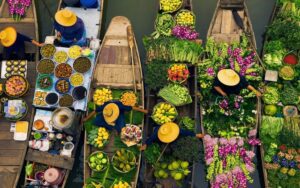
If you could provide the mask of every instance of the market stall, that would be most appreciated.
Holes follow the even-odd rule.
[[[263,61],[266,67],[263,100],[264,103],[262,121],[260,129],[260,138],[262,142],[261,152],[265,185],[267,187],[299,187],[300,183],[299,179],[300,175],[299,167],[300,161],[299,144],[300,136],[299,127],[300,93],[299,72],[300,74],[299,61],[300,57],[299,52],[299,39],[300,30],[299,23],[300,21],[299,16],[300,4],[293,1],[287,0],[278,2],[274,9],[273,18],[266,32],[266,38],[263,53]]]

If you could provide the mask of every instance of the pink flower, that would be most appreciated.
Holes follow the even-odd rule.
[[[237,140],[235,137],[234,138],[230,138],[229,143],[231,145],[235,145]]]
[[[244,140],[241,138],[239,138],[237,144],[239,145],[237,146],[241,146],[240,147],[244,145]]]
[[[209,69],[208,67],[206,71],[209,76],[214,76],[215,74],[214,69],[211,67],[209,67]]]
[[[253,159],[255,155],[256,154],[252,151],[246,151],[246,155],[251,159]]]
[[[248,136],[249,137],[256,137],[257,131],[256,129],[253,129],[249,131]]]
[[[226,145],[228,142],[229,141],[225,138],[220,138],[219,140],[221,145]]]
[[[213,158],[210,158],[206,159],[206,165],[210,165],[214,160]]]
[[[252,165],[246,164],[245,166],[247,170],[251,173],[255,171],[255,169]]]

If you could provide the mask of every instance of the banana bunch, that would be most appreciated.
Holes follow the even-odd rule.
[[[89,132],[88,137],[88,143],[94,146],[94,147],[101,148],[103,147],[108,140],[109,138],[109,133],[105,128],[101,127],[97,129],[93,129],[93,130]]]
[[[112,95],[112,91],[110,89],[104,88],[99,88],[95,90],[93,97],[93,100],[97,106],[98,104],[99,106],[104,104],[104,103],[113,99]]]
[[[176,118],[177,114],[176,108],[171,105],[171,104],[163,102],[164,103],[160,103],[155,106],[152,115],[152,119],[158,124],[162,124],[166,123],[171,122]]]
[[[131,187],[128,183],[123,181],[119,181],[118,183],[114,184],[112,188],[130,188]]]

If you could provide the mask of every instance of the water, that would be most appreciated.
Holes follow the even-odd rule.
[[[105,29],[103,31],[107,28],[112,17],[122,15],[128,17],[132,23],[139,48],[142,61],[145,59],[145,51],[142,44],[142,37],[151,34],[154,28],[154,21],[156,16],[158,4],[158,0],[105,0],[104,16],[103,23]],[[247,3],[257,41],[258,51],[261,50],[263,39],[263,34],[270,18],[275,0],[248,0]],[[200,37],[204,40],[216,5],[217,0],[193,0],[193,5],[194,11],[197,17],[196,31],[200,32]],[[37,10],[39,21],[40,40],[43,39],[52,32],[52,20],[57,7],[57,1],[49,0],[36,0],[37,6]],[[84,144],[80,142],[74,168],[69,179],[67,187],[77,188],[81,188],[83,179],[82,171],[83,165],[83,147],[79,147]],[[203,173],[204,171],[203,166],[199,166],[199,173],[197,179],[203,183],[204,178]],[[248,187],[261,187],[259,179],[259,174],[255,173],[255,184]],[[199,183],[196,187],[203,187],[205,186]],[[102,32],[103,37],[104,32]]]

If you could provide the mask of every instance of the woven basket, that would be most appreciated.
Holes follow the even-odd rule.
[[[125,172],[120,170],[116,167],[115,166],[113,163],[114,159],[117,154],[115,153],[112,158],[112,165],[114,169],[115,170],[120,173],[126,174],[127,173],[131,171],[135,168],[136,168],[136,165],[131,168],[130,170]],[[125,151],[131,153],[134,155],[134,161],[136,164],[137,160],[136,157],[132,151],[128,150]]]
[[[191,25],[186,25],[184,26],[188,26],[192,28],[195,28],[196,18],[195,14],[191,11],[186,9],[182,9],[176,13],[175,17],[175,21],[176,21],[178,16],[182,13],[185,12],[189,12],[193,15],[194,19],[194,23]],[[175,23],[178,25],[179,25],[177,22]]]
[[[162,8],[161,3],[160,5],[160,9],[166,13],[172,13],[177,11],[181,8],[183,4],[183,0],[181,0],[181,4],[175,9],[171,11],[164,11]]]
[[[88,164],[92,171],[98,172],[102,172],[107,169],[107,168],[109,164],[109,158],[107,154],[105,152],[101,151],[96,151],[92,153],[91,153],[88,158],[87,161]],[[106,168],[105,166],[102,170],[98,171],[92,168],[90,162],[89,161],[90,157],[96,154],[99,154],[97,153],[101,153],[106,157],[107,161],[106,165],[107,163]]]

